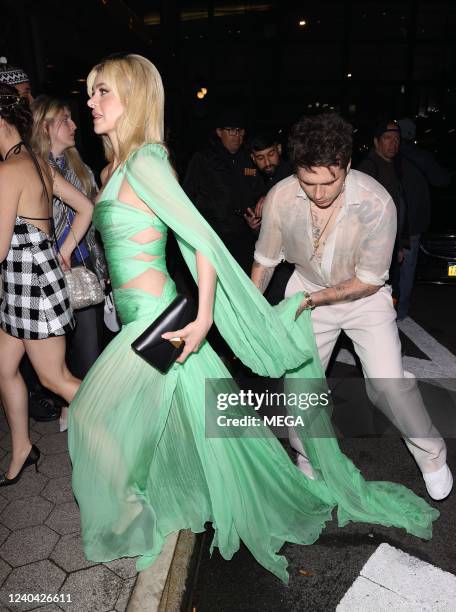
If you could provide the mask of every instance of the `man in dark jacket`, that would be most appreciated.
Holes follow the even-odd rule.
[[[397,240],[399,249],[402,245],[401,236],[406,238],[408,229],[406,226],[406,206],[403,194],[403,190],[401,182],[402,170],[398,156],[401,139],[400,128],[395,120],[381,122],[374,131],[373,147],[366,156],[360,163],[357,169],[375,178],[388,192],[392,198],[396,207],[398,219],[398,236]]]
[[[374,139],[374,147],[357,168],[370,175],[381,183],[393,197],[398,213],[398,232],[395,251],[390,271],[390,277],[393,287],[393,293],[397,299],[397,317],[400,321],[407,316],[411,298],[418,255],[420,234],[428,228],[430,220],[430,201],[429,184],[444,186],[449,183],[449,174],[438,165],[432,155],[412,144],[416,134],[412,120],[401,120],[401,122],[389,121],[383,122],[377,126]]]
[[[410,237],[410,248],[403,249],[404,256],[400,271],[399,299],[397,308],[398,320],[402,320],[407,316],[410,305],[419,250],[420,235],[428,230],[431,216],[431,200],[429,186],[440,187],[447,187],[450,182],[450,175],[447,170],[441,167],[431,153],[415,145],[416,131],[416,125],[411,119],[405,118],[398,121],[402,137],[399,155],[409,164],[402,178],[403,187],[407,202]],[[409,171],[412,165],[413,172]]]
[[[240,113],[233,111],[226,111],[217,118],[217,128],[209,146],[194,155],[190,163],[184,180],[183,187],[189,197],[224,242],[230,252],[247,274],[250,274],[256,237],[246,222],[247,209],[254,207],[262,194],[261,185],[249,154],[243,143],[245,132],[245,121]]]
[[[374,132],[374,145],[364,160],[358,165],[357,169],[373,177],[386,189],[392,198],[396,207],[397,215],[397,235],[389,275],[390,282],[393,288],[393,294],[396,299],[399,295],[400,269],[404,254],[404,248],[410,248],[410,237],[407,205],[402,180],[404,172],[408,171],[412,174],[416,173],[399,155],[401,139],[400,127],[395,120],[387,120],[378,124]]]

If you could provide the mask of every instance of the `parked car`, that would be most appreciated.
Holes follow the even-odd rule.
[[[440,284],[456,284],[456,229],[452,230],[427,232],[421,236],[420,250],[418,259],[416,279],[420,282],[426,282]]]

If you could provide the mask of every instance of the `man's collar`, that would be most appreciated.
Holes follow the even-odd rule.
[[[360,202],[360,200],[357,183],[355,176],[351,169],[346,176],[344,189],[345,193],[345,206],[354,205],[358,205]],[[296,175],[297,187],[296,197],[301,197],[308,201],[308,197],[303,189],[300,184],[298,179]]]
[[[386,159],[375,150],[375,148],[372,148],[371,151],[370,157],[377,161],[379,161],[387,164],[391,164],[393,163],[393,159]]]
[[[345,184],[345,202],[349,205],[358,205],[361,203],[361,199],[359,195],[358,185],[355,174],[351,168],[346,177]]]

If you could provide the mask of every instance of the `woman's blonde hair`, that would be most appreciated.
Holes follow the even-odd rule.
[[[87,78],[87,88],[89,96],[93,96],[95,79],[101,74],[104,82],[111,88],[124,107],[124,112],[117,121],[116,130],[119,146],[119,163],[124,163],[130,154],[145,143],[156,143],[163,144],[164,136],[164,91],[161,77],[154,64],[142,56],[134,54],[130,54],[123,57],[115,57],[104,60],[93,68]],[[106,157],[109,162],[113,160],[113,151],[109,138],[103,135],[103,143]]]
[[[58,99],[42,95],[35,99],[32,104],[33,120],[31,145],[35,152],[41,156],[44,160],[48,160],[51,149],[51,145],[49,133],[49,125],[56,120],[60,113],[64,111],[70,111],[68,104]],[[85,194],[91,199],[94,195],[94,187],[91,175],[75,147],[70,147],[64,151],[64,155],[68,164],[78,177],[83,187]]]

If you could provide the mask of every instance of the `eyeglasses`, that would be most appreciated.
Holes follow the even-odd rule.
[[[224,127],[223,126],[222,130],[226,131],[229,135],[234,136],[242,134],[246,131],[245,130],[244,128]]]

